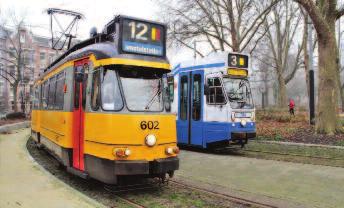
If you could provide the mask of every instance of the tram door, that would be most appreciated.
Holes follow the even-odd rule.
[[[88,63],[88,59],[84,59],[74,63],[74,94],[73,117],[73,167],[79,170],[84,171],[84,115],[85,107],[86,93],[87,79]]]
[[[199,70],[199,71],[186,72],[180,73],[179,78],[179,104],[178,106],[179,110],[177,124],[177,129],[178,143],[196,145],[203,145],[203,124],[202,120],[203,116],[202,114],[203,104],[203,99],[204,71]]]

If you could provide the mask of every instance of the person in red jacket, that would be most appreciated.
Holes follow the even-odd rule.
[[[290,115],[296,116],[294,114],[294,111],[295,103],[293,99],[291,99],[290,98],[289,103],[288,107],[289,105],[289,109]]]

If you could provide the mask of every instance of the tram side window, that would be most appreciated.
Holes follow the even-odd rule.
[[[62,110],[64,105],[64,89],[65,79],[64,72],[60,72],[56,77],[56,95],[54,109],[58,110]]]
[[[222,86],[220,80],[221,79],[217,77],[207,78],[207,83],[209,88],[209,92],[207,95],[207,103],[210,104],[224,104],[226,103],[224,95]]]
[[[181,79],[181,83],[180,100],[180,119],[183,120],[187,120],[188,96],[188,77],[186,76],[182,76]]]
[[[54,107],[55,98],[56,88],[56,78],[55,76],[49,79],[49,84],[48,101],[48,109],[53,109]]]
[[[200,120],[201,116],[201,76],[200,74],[196,74],[194,75],[193,76],[193,91],[192,93],[193,97],[193,101],[192,116],[193,120],[197,121]]]
[[[101,98],[102,108],[105,110],[110,110],[108,111],[114,110],[118,110],[122,109],[123,105],[123,101],[122,100],[117,78],[116,73],[114,70],[104,69],[103,72],[103,76],[101,80]]]
[[[100,103],[99,97],[100,89],[100,70],[98,70],[93,73],[92,82],[92,86],[91,103],[91,108],[96,111],[99,109]]]
[[[39,86],[36,86],[34,89],[34,98],[33,105],[33,109],[39,109]]]
[[[48,80],[46,81],[45,81],[43,85],[42,96],[42,107],[43,109],[47,109],[48,103],[48,98],[47,100],[48,96],[49,88]]]
[[[31,101],[32,99],[33,104],[32,108],[33,110],[36,109],[36,105],[35,105],[37,97],[36,96],[36,87],[33,87],[34,94],[33,95]]]

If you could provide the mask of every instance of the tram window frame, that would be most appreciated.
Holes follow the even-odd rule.
[[[56,89],[56,76],[52,76],[54,77],[49,78],[49,86],[48,97],[47,108],[51,110],[55,109],[54,108],[55,101]]]
[[[201,120],[202,112],[201,108],[202,102],[202,75],[200,74],[195,74],[193,75],[192,84],[192,118],[194,121],[198,121]],[[196,100],[197,98],[198,100],[199,104],[198,106],[195,106]],[[197,85],[198,89],[198,91],[196,92],[195,84]],[[197,97],[195,95],[197,93]],[[196,110],[198,111],[195,111]],[[196,97],[196,99],[195,98]]]
[[[124,98],[123,97],[121,86],[118,73],[116,72],[118,71],[113,68],[107,68],[101,67],[100,70],[103,73],[100,73],[100,106],[103,111],[112,112],[116,112],[120,111],[124,108],[125,102]],[[103,88],[104,76],[106,72],[107,71],[113,71],[115,76],[115,79],[114,79],[117,84],[119,95],[121,102],[121,107],[119,108],[109,109],[111,110],[107,109],[104,108],[103,97]]]
[[[209,90],[209,91],[206,95],[206,100],[208,105],[223,105],[227,104],[227,102],[226,97],[224,93],[225,93],[222,82],[220,78],[221,77],[208,77],[207,79],[207,83]],[[222,93],[223,98],[223,102],[217,102],[217,97],[216,95],[217,89],[221,89],[220,90]],[[210,85],[211,82],[210,81],[211,79],[215,80],[216,78],[219,82],[219,85],[215,85],[215,81],[213,81],[213,85]],[[211,102],[210,98],[212,91],[213,88],[214,90],[213,97],[214,95],[213,101],[215,102]]]
[[[56,85],[55,100],[54,109],[57,110],[63,110],[64,106],[64,91],[65,79],[65,75],[64,71],[63,71],[56,75],[56,82],[55,87]]]
[[[33,109],[39,109],[39,101],[40,103],[39,94],[39,85],[38,85],[34,87],[34,96],[33,105]]]
[[[36,88],[37,87],[33,86],[33,96],[32,100],[33,102],[32,109],[35,110],[36,96]]]
[[[183,75],[180,79],[180,93],[179,97],[180,101],[179,100],[180,104],[179,113],[180,111],[179,118],[181,120],[188,120],[188,110],[189,96],[189,85],[188,81],[189,79],[187,75]],[[185,113],[182,113],[183,104],[185,104]],[[184,88],[182,87],[186,86],[186,89],[183,91]],[[186,95],[184,96],[184,92],[186,92]],[[183,96],[186,98],[185,100],[183,97]],[[182,101],[186,100],[185,101],[185,102]]]
[[[47,109],[48,107],[48,100],[49,84],[49,80],[47,80],[41,85],[43,86],[42,89],[42,109]]]
[[[101,69],[103,68],[98,68],[94,70],[92,74],[92,87],[90,103],[91,105],[91,109],[94,111],[98,111],[101,105],[101,98],[100,94],[101,92],[100,81]],[[97,88],[97,93],[95,98],[95,80],[97,80],[96,86]]]

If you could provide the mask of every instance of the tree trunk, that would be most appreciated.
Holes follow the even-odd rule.
[[[333,134],[340,129],[338,121],[337,110],[337,104],[338,92],[336,76],[338,76],[336,59],[333,57],[337,57],[337,49],[335,37],[330,34],[328,35],[318,36],[318,49],[319,59],[318,68],[319,72],[318,77],[319,81],[318,94],[317,115],[316,126],[316,130],[318,133]]]
[[[310,67],[309,63],[308,42],[308,15],[304,15],[304,29],[303,43],[302,47],[303,47],[304,63],[304,67],[306,83],[307,88],[308,102],[309,102],[310,93],[309,78],[309,67]]]
[[[17,112],[18,112],[17,99],[17,95],[18,83],[15,83],[13,86],[13,106],[14,104],[13,108],[14,106],[14,111]]]
[[[287,104],[287,97],[286,86],[285,81],[282,74],[280,73],[278,73],[278,105],[280,108],[284,108]]]
[[[344,83],[343,86],[339,88],[340,90],[341,105],[341,111],[344,112]]]

